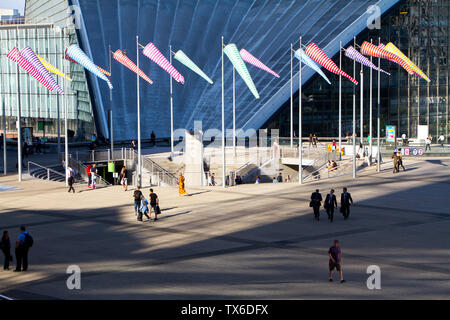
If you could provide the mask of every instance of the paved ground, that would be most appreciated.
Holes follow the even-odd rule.
[[[18,184],[15,176],[0,177],[0,185],[17,187],[21,190],[0,192],[0,230],[8,229],[15,239],[21,224],[26,224],[36,240],[31,252],[31,271],[18,274],[0,270],[0,294],[19,299],[298,299],[416,299],[421,298],[450,299],[450,205],[449,160],[406,160],[407,171],[393,176],[390,164],[380,176],[371,169],[357,180],[345,178],[301,186],[290,184],[245,185],[225,190],[219,188],[190,190],[192,197],[179,197],[175,189],[157,189],[164,210],[160,221],[137,223],[131,206],[132,192],[125,192],[119,187],[90,191],[78,186],[79,194],[68,194],[62,184],[31,180]],[[328,223],[324,212],[320,222],[313,221],[308,199],[312,190],[319,187],[324,193],[333,187],[340,193],[343,186],[348,186],[356,203],[352,208],[351,218],[345,222],[338,213],[334,224]],[[328,283],[327,266],[327,249],[336,238],[342,243],[346,284]],[[82,290],[70,292],[66,286],[66,267],[77,264],[82,270]],[[377,264],[381,268],[382,290],[372,292],[366,288],[366,267]]]

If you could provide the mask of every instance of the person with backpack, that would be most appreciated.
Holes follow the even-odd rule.
[[[33,239],[31,235],[27,232],[25,227],[21,225],[20,229],[21,233],[18,238],[16,242],[16,247],[15,251],[16,259],[16,268],[14,272],[28,271],[28,254],[29,250],[33,245]]]
[[[150,195],[149,193],[150,203],[150,208],[151,206],[150,214],[151,216],[151,211],[153,211],[155,216],[154,221],[158,221],[158,217],[157,217],[160,213],[159,203],[159,199],[156,193],[155,194],[153,189],[150,189]]]
[[[1,249],[4,255],[4,270],[9,270],[9,265],[12,260],[12,256],[10,252],[10,247],[11,247],[9,235],[8,231],[7,230],[3,232],[3,235],[1,239],[0,246]]]
[[[138,221],[142,221],[141,210],[141,200],[143,195],[141,191],[139,185],[134,192],[133,194],[134,202],[134,206],[135,214],[137,217]]]

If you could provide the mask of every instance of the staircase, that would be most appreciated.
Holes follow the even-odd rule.
[[[28,172],[31,177],[38,179],[57,182],[65,182],[65,170],[62,165],[55,165],[47,167],[42,166],[33,162],[28,162]]]

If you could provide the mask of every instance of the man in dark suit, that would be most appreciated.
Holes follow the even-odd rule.
[[[347,192],[347,188],[343,188],[343,192],[341,196],[341,209],[345,220],[347,220],[349,216],[350,212],[350,205],[353,204],[353,201],[350,193]]]
[[[337,201],[336,197],[334,193],[335,193],[334,189],[331,189],[330,194],[327,195],[326,198],[324,205],[324,207],[326,210],[330,222],[333,222],[334,214],[334,209],[337,208]]]
[[[318,190],[315,191],[317,192],[312,193],[311,198],[310,207],[312,207],[314,211],[314,219],[319,221],[320,214],[320,210],[322,199],[322,197]]]

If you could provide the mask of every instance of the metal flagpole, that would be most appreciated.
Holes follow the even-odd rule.
[[[374,69],[370,68],[370,102],[369,106],[370,112],[369,110],[370,115],[369,120],[369,135],[370,139],[369,144],[369,155],[370,163],[372,163],[372,156],[373,138],[373,134],[372,130],[373,126],[373,118],[372,120],[373,114],[373,70]],[[373,62],[373,58],[371,55],[370,60],[371,58],[371,63]],[[371,43],[373,43],[373,41],[371,38]]]
[[[339,158],[341,161],[341,154],[342,156],[341,150],[342,146],[342,77],[343,76],[339,75]],[[342,71],[342,41],[340,41],[340,50],[339,48],[340,53],[339,56],[340,68]]]
[[[290,51],[291,57],[290,56],[291,62],[291,81],[290,86],[291,92],[290,111],[290,145],[292,149],[293,147],[293,46],[291,42],[291,53]]]
[[[20,87],[20,81],[19,66],[17,63],[17,69],[16,67],[17,73],[17,119],[18,141],[18,181],[22,183],[22,150],[21,123],[21,118]],[[19,36],[18,31],[18,26],[16,29],[17,40]]]
[[[0,65],[1,76],[1,80],[0,78],[1,84],[1,92],[2,96],[1,101],[2,99],[3,130],[3,164],[4,168],[3,169],[5,177],[7,174],[7,156],[6,131],[6,113],[5,102],[6,94],[4,91],[4,78],[3,69]],[[4,42],[1,42],[0,53],[0,58],[2,57],[3,43]],[[0,41],[2,40],[1,38]]]
[[[364,146],[364,131],[363,124],[364,126],[363,117],[363,91],[361,91],[360,104],[360,141]],[[361,88],[363,85],[363,66],[361,63]]]
[[[234,155],[236,158],[236,84],[235,73],[235,69],[233,66],[233,147]]]
[[[222,35],[222,45],[221,49],[222,53],[222,166],[223,164],[222,171],[222,182],[223,188],[226,188],[226,168],[225,139],[225,111],[224,90],[224,38]]]
[[[354,85],[353,90],[353,135],[352,139],[353,145],[353,179],[356,179],[356,89]],[[353,77],[356,78],[356,60],[354,60],[353,73]],[[354,37],[354,47],[356,47],[356,37]]]
[[[111,152],[111,159],[114,160],[114,139],[113,120],[113,101],[112,90],[110,87],[110,132]],[[109,45],[109,61],[110,69],[109,71],[112,76],[112,65],[111,56],[112,54],[111,49],[111,45]]]
[[[174,122],[173,103],[173,78],[170,74],[170,104],[171,124],[171,156],[173,156],[174,150]],[[172,66],[172,46],[170,45],[169,44],[170,63]]]
[[[380,135],[380,113],[381,103],[380,86],[381,82],[380,80],[381,74],[380,70],[381,66],[381,58],[378,58],[378,90],[377,111],[377,149],[378,147],[377,156],[377,161],[378,165],[377,168],[378,174],[381,170],[381,154]],[[379,45],[381,44],[381,40],[379,37]]]
[[[69,184],[68,181],[67,168],[69,164],[69,149],[68,138],[69,140],[68,133],[68,106],[67,93],[68,95],[66,81],[64,81],[64,99],[65,119],[65,161],[66,177],[65,182],[66,180],[66,188]],[[63,33],[64,41],[64,46],[66,49],[67,45],[66,38],[66,33],[68,32],[64,32],[64,28],[62,32]],[[65,67],[64,68],[65,74],[67,74],[67,71]]]
[[[361,127],[363,123],[362,122],[363,103],[364,101],[363,97],[364,79],[363,70],[363,66],[361,63],[360,80],[360,99],[361,117]],[[363,140],[363,132],[361,128],[361,143],[363,143],[362,138]],[[364,144],[362,144],[363,146],[362,154],[364,154]]]
[[[61,159],[60,157],[61,155],[61,123],[60,114],[61,110],[60,105],[60,95],[58,94],[56,95],[57,103],[57,158],[58,162],[62,160]],[[61,47],[63,51],[63,56],[61,68],[64,69],[64,48],[65,50],[64,43],[64,37],[61,37]],[[61,34],[64,35],[64,34],[61,29]],[[65,81],[64,77],[62,81]],[[45,127],[45,121],[44,123],[44,129]]]
[[[299,184],[303,184],[303,164],[302,153],[303,149],[302,130],[302,62],[300,58],[299,60],[299,134],[298,132],[299,140]],[[300,50],[302,47],[302,37],[300,37]],[[291,54],[292,56],[292,52],[291,50]]]
[[[140,79],[139,72],[137,72],[137,113],[138,141],[138,170],[137,187],[141,187],[142,170],[141,147],[141,129],[140,108]],[[136,36],[136,40],[137,60],[137,67],[138,71],[140,69],[139,62],[139,38],[140,37]]]

